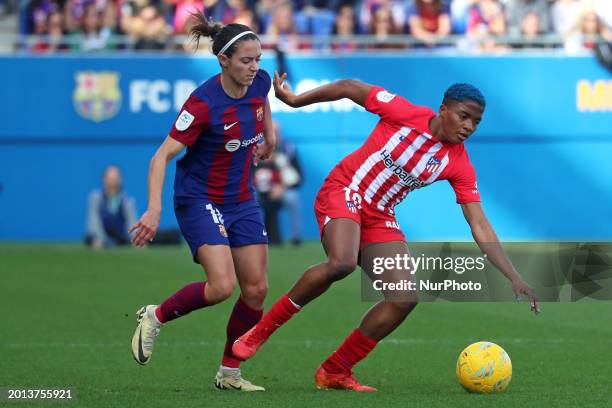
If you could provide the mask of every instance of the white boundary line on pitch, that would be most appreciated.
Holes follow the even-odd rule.
[[[591,339],[563,338],[548,339],[536,338],[498,338],[484,339],[468,338],[446,339],[426,338],[422,337],[420,338],[394,339],[381,340],[381,344],[386,344],[400,346],[412,344],[441,344],[470,343],[480,341],[490,341],[500,344],[567,344],[573,343],[578,344],[612,344],[612,338],[595,340]],[[15,349],[40,348],[64,348],[68,349],[83,348],[121,348],[130,347],[129,342],[126,341],[122,342],[72,343],[0,343],[0,348]],[[317,340],[271,341],[268,344],[272,346],[300,346],[308,348],[317,347],[332,347],[337,346],[342,339],[338,338],[337,340]],[[156,342],[156,346],[160,346],[174,348],[215,346],[224,346],[226,341],[220,341],[162,342]]]

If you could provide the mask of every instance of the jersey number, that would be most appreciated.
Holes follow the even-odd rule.
[[[361,210],[362,208],[362,198],[360,194],[351,190],[350,188],[344,187],[345,194],[345,198],[347,202],[352,202],[355,206],[357,209]]]
[[[212,204],[207,204],[205,207],[211,214],[214,223],[217,224],[222,224],[224,223],[223,218],[223,216],[220,211],[212,206]]]

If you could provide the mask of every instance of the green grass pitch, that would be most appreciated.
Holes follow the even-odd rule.
[[[479,407],[610,406],[612,363],[612,315],[610,302],[544,303],[542,315],[534,316],[526,303],[421,303],[400,328],[378,346],[372,354],[354,369],[358,379],[379,388],[379,393],[368,395],[339,391],[319,391],[314,388],[313,375],[316,368],[357,324],[370,304],[361,301],[359,272],[332,287],[330,291],[307,307],[275,335],[254,359],[242,366],[245,377],[268,388],[265,393],[251,394],[215,390],[213,383],[225,340],[225,325],[234,300],[195,313],[164,326],[149,366],[139,367],[130,356],[130,341],[135,325],[135,311],[144,304],[157,303],[186,283],[203,278],[200,268],[191,262],[187,247],[143,250],[121,249],[95,253],[77,245],[38,245],[4,244],[0,248],[2,322],[0,330],[0,388],[74,388],[77,401],[60,405],[89,407],[200,407],[317,406]],[[513,378],[507,393],[498,395],[472,395],[465,392],[455,378],[455,361],[462,348],[477,340],[492,340],[507,350],[513,362]],[[266,307],[285,292],[307,266],[324,258],[319,244],[308,244],[298,249],[284,248],[270,250],[270,291]],[[49,402],[15,402],[9,406],[43,406]]]

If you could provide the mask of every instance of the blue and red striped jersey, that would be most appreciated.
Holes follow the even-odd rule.
[[[222,88],[220,74],[211,78],[198,87],[185,102],[169,135],[187,146],[187,152],[177,163],[174,187],[174,198],[204,198],[219,204],[230,204],[249,200],[253,198],[252,171],[252,149],[264,136],[264,120],[266,99],[272,83],[268,72],[260,69],[244,97],[237,99],[228,96]]]

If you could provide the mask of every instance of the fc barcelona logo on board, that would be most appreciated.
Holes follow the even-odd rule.
[[[264,120],[263,119],[264,110],[263,112],[263,106],[257,108],[256,112],[257,120],[258,121]]]
[[[80,71],[75,74],[76,87],[73,96],[74,106],[79,115],[86,119],[96,122],[107,120],[115,116],[119,111],[121,104],[121,92],[119,86],[119,73],[110,71]]]

